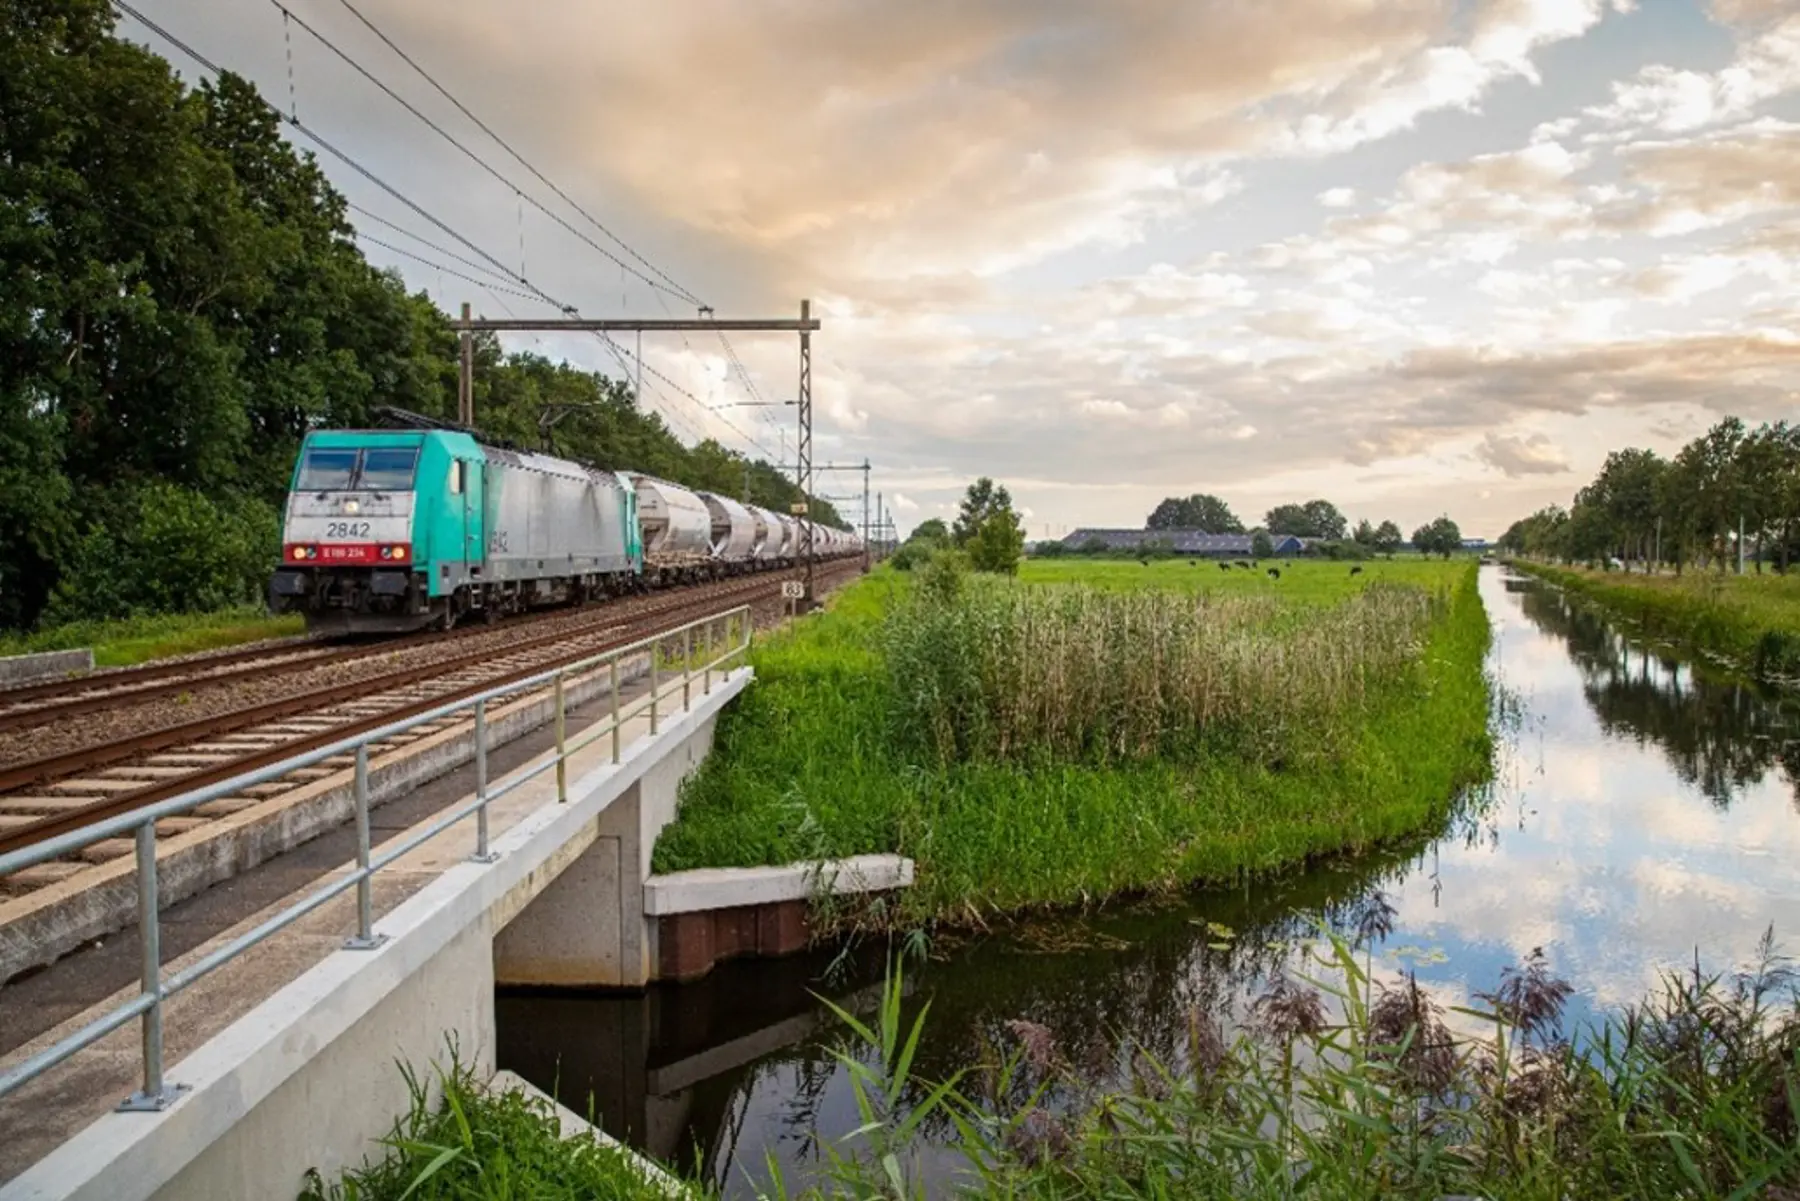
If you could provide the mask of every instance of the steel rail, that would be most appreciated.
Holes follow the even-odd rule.
[[[80,772],[112,765],[127,759],[342,702],[474,665],[493,657],[493,651],[478,651],[451,658],[299,693],[246,708],[144,731],[121,739],[0,767],[0,792],[63,779]],[[765,577],[751,579],[694,596],[679,596],[655,608],[622,613],[609,608],[595,610],[594,621],[509,645],[504,653],[510,654],[552,645],[589,630],[725,599],[761,584],[773,584]]]
[[[134,810],[336,740],[397,721],[452,700],[470,696],[515,677],[524,678],[546,669],[542,663],[535,663],[506,674],[391,707],[381,713],[336,724],[328,730],[284,741],[276,746],[250,751],[229,761],[42,817],[0,833],[0,856],[98,821]],[[366,680],[337,685],[222,716],[232,724],[222,728],[214,718],[165,729],[98,749],[113,755],[109,762],[138,752],[140,739],[180,732],[179,743],[385,691],[480,664],[493,656],[483,651]],[[762,579],[727,591],[727,596],[690,597],[627,622],[595,625],[536,638],[506,648],[509,656],[553,646],[603,630],[626,629],[625,640],[671,618],[746,593],[778,587],[778,582]],[[615,642],[581,648],[579,656],[602,653],[621,643]],[[53,758],[79,757],[79,752]]]
[[[195,688],[204,688],[253,678],[269,668],[268,660],[296,657],[296,662],[278,664],[282,668],[310,669],[410,650],[416,647],[494,633],[493,624],[464,625],[449,633],[432,631],[360,645],[334,648],[324,638],[111,671],[0,690],[0,706],[18,706],[0,710],[0,731],[40,725],[67,717],[121,707]],[[660,599],[655,594],[626,596],[612,600],[612,607],[631,606]],[[546,620],[566,614],[566,609],[550,608],[523,615],[529,620]],[[71,693],[69,699],[33,706],[28,702]],[[732,581],[708,581],[702,588]]]

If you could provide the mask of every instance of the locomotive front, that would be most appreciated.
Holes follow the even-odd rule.
[[[270,604],[274,612],[303,612],[311,629],[339,632],[391,632],[417,628],[433,619],[429,536],[424,519],[452,507],[459,526],[478,524],[480,518],[465,505],[445,506],[436,495],[422,499],[416,485],[423,460],[428,458],[430,435],[409,432],[335,431],[310,434],[302,445],[286,506],[283,535],[283,561],[270,580]],[[453,466],[447,486],[463,499],[468,495]]]

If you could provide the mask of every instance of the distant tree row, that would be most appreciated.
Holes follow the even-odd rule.
[[[1577,492],[1569,509],[1552,505],[1512,524],[1499,541],[1507,550],[1570,562],[1610,563],[1615,559],[1627,569],[1665,563],[1679,572],[1690,563],[1724,568],[1742,553],[1760,572],[1766,560],[1784,572],[1800,548],[1800,428],[1781,421],[1750,429],[1737,417],[1726,417],[1667,460],[1644,448],[1611,451],[1596,478]]]
[[[362,258],[344,203],[310,155],[298,155],[281,137],[278,117],[247,81],[229,74],[190,90],[162,58],[113,35],[114,14],[103,0],[8,5],[0,24],[0,417],[0,629],[45,621],[207,607],[258,597],[277,556],[279,506],[301,436],[311,428],[365,425],[384,404],[448,418],[456,414],[457,340],[444,312]],[[800,494],[775,468],[708,441],[688,448],[620,382],[531,355],[506,355],[492,336],[477,339],[476,409],[484,433],[610,467],[629,467],[738,497],[785,510]],[[816,519],[842,526],[830,504],[813,502]]]
[[[1402,545],[1404,536],[1393,521],[1382,521],[1377,527],[1365,518],[1350,532],[1347,517],[1332,503],[1321,498],[1305,502],[1279,505],[1269,510],[1257,530],[1272,535],[1286,535],[1341,543],[1348,537],[1363,549],[1389,554]],[[1145,521],[1146,530],[1199,530],[1215,534],[1240,534],[1248,531],[1226,502],[1212,494],[1195,494],[1184,498],[1172,496],[1161,501]]]

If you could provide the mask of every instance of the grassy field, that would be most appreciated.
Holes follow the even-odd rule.
[[[87,647],[94,648],[96,666],[127,666],[155,659],[210,650],[266,639],[292,636],[304,633],[304,619],[297,615],[273,617],[258,607],[246,607],[211,613],[169,615],[112,621],[75,623],[29,634],[0,635],[0,656]]]
[[[1724,656],[1742,668],[1764,678],[1800,676],[1800,572],[1782,575],[1771,572],[1741,575],[1691,570],[1678,577],[1671,574],[1647,575],[1554,566],[1520,559],[1515,566],[1596,599],[1643,627],[1647,632]]]
[[[1340,599],[1376,580],[1435,587],[1468,565],[1468,560],[1448,561],[1410,556],[1404,558],[1358,562],[1264,560],[1254,571],[1234,567],[1221,571],[1216,560],[1151,560],[1147,566],[1131,560],[1073,559],[1026,559],[1018,575],[1021,582],[1048,584],[1075,583],[1111,589],[1151,586],[1233,594],[1276,595],[1310,603],[1327,603]],[[1265,574],[1271,566],[1282,573],[1278,580]],[[1356,576],[1351,574],[1353,568],[1363,569]]]
[[[1488,767],[1487,690],[1482,665],[1489,634],[1470,563],[1404,565],[1412,582],[1438,596],[1406,662],[1357,688],[1346,685],[1329,715],[1330,741],[1291,731],[1302,705],[1283,708],[1289,738],[1269,747],[1266,724],[1242,724],[1254,707],[1239,705],[1220,726],[1230,737],[1115,744],[1112,737],[1137,707],[1114,692],[1069,710],[1097,708],[1118,719],[1087,724],[1066,740],[1069,754],[978,739],[969,758],[951,757],[904,725],[921,698],[890,669],[892,649],[929,645],[906,635],[912,581],[883,570],[838,595],[829,613],[761,643],[753,655],[759,681],[721,720],[714,752],[686,790],[681,817],[657,842],[655,869],[756,865],[892,850],[915,858],[920,874],[891,920],[979,923],[994,913],[1091,902],[1121,893],[1224,880],[1296,864],[1315,854],[1359,848],[1415,831],[1443,817],[1462,786],[1483,776]],[[1291,590],[1230,614],[1247,645],[1240,667],[1266,648],[1300,680],[1308,667],[1278,657],[1308,612],[1351,603],[1380,572],[1352,578],[1342,564],[1302,564],[1279,582]],[[1230,684],[1190,696],[1169,673],[1112,672],[1156,691],[1156,709],[1173,722],[1187,705],[1232,703]],[[982,682],[929,675],[945,706],[973,713],[974,730],[994,730],[996,707]],[[1065,578],[1118,584],[1120,564],[1055,565]],[[1245,588],[1245,577],[1180,565],[1159,574],[1202,576],[1217,593]],[[1341,655],[1334,669],[1354,674],[1367,665]],[[1159,571],[1126,564],[1148,583]],[[990,620],[979,606],[960,621]]]

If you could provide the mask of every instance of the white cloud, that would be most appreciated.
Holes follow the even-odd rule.
[[[1520,436],[1488,433],[1475,452],[1479,458],[1510,476],[1537,474],[1559,474],[1569,470],[1569,463],[1563,451],[1541,433]]]
[[[1793,14],[1744,43],[1731,64],[1715,72],[1701,72],[1657,64],[1645,67],[1634,79],[1613,84],[1611,102],[1588,110],[1589,115],[1608,125],[1644,127],[1667,133],[1686,132],[1748,116],[1763,102],[1800,86],[1800,14]]]
[[[913,512],[919,509],[920,505],[903,493],[894,492],[892,503],[894,508],[902,512]]]
[[[1356,189],[1349,187],[1335,187],[1320,193],[1317,198],[1321,205],[1328,208],[1346,208],[1355,204],[1357,197]]]

